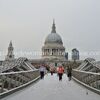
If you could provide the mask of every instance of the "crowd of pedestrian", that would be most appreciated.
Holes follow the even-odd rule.
[[[43,79],[44,79],[44,75],[46,74],[47,70],[51,73],[52,76],[54,74],[52,73],[57,73],[58,78],[59,76],[59,81],[62,81],[62,78],[65,71],[66,70],[67,70],[67,75],[69,82],[71,80],[72,76],[72,69],[69,65],[67,68],[68,69],[63,69],[65,68],[62,66],[63,65],[56,67],[56,70],[55,67],[51,66],[50,66],[48,70],[48,66],[47,68],[43,63],[42,66],[41,64],[39,68],[40,74],[40,78]]]

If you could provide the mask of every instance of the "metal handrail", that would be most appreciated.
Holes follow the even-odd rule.
[[[96,73],[92,72],[82,71],[74,69],[72,71],[73,79],[77,81],[79,83],[90,89],[95,92],[100,94],[100,73]]]
[[[15,74],[25,73],[38,71],[40,70],[36,69],[35,69],[33,70],[24,71],[12,72],[0,73],[0,75],[4,75]]]
[[[83,73],[96,75],[100,75],[100,73],[90,72],[86,71],[82,71],[75,69],[72,70],[74,71]]]
[[[34,69],[34,70],[23,71],[15,72],[1,73],[0,74],[0,84],[1,82],[0,89],[0,95],[7,93],[11,91],[15,90],[19,88],[27,85],[28,84],[29,84],[35,80],[39,78],[40,74],[39,75],[39,70],[38,69]]]

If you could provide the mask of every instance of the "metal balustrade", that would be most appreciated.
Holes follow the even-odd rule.
[[[4,94],[14,90],[18,89],[27,85],[33,82],[38,79],[39,79],[39,70],[35,69],[36,70],[25,71],[13,72],[5,73],[1,73],[0,76],[0,96],[2,96]]]
[[[30,63],[27,58],[21,57],[20,58],[12,60],[14,60],[9,62],[9,61],[5,61],[3,62],[2,66],[0,66],[0,73],[4,72],[5,71],[12,69],[16,67],[17,68],[18,67],[18,68],[22,66],[24,66],[26,68],[26,70],[29,70],[32,69],[34,67]],[[24,66],[25,64],[26,66]],[[28,67],[27,66],[28,65]],[[30,64],[30,65],[29,64]],[[32,68],[31,67],[32,67]],[[20,69],[21,70],[21,69]]]
[[[81,71],[74,69],[72,71],[73,79],[74,79],[81,84],[87,87],[95,92],[99,93],[100,95],[100,73],[89,72],[85,71]]]

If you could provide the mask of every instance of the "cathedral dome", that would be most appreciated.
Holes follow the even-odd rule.
[[[52,43],[63,44],[62,41],[62,40],[59,34],[55,33],[52,33],[48,35],[45,41],[45,44]]]
[[[63,44],[62,40],[59,34],[56,33],[56,29],[54,21],[53,20],[52,30],[50,34],[46,37],[45,44],[49,44],[54,43],[59,44]]]

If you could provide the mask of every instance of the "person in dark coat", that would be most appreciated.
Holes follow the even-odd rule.
[[[72,76],[72,69],[69,65],[67,68],[67,74],[69,81],[71,80]]]

